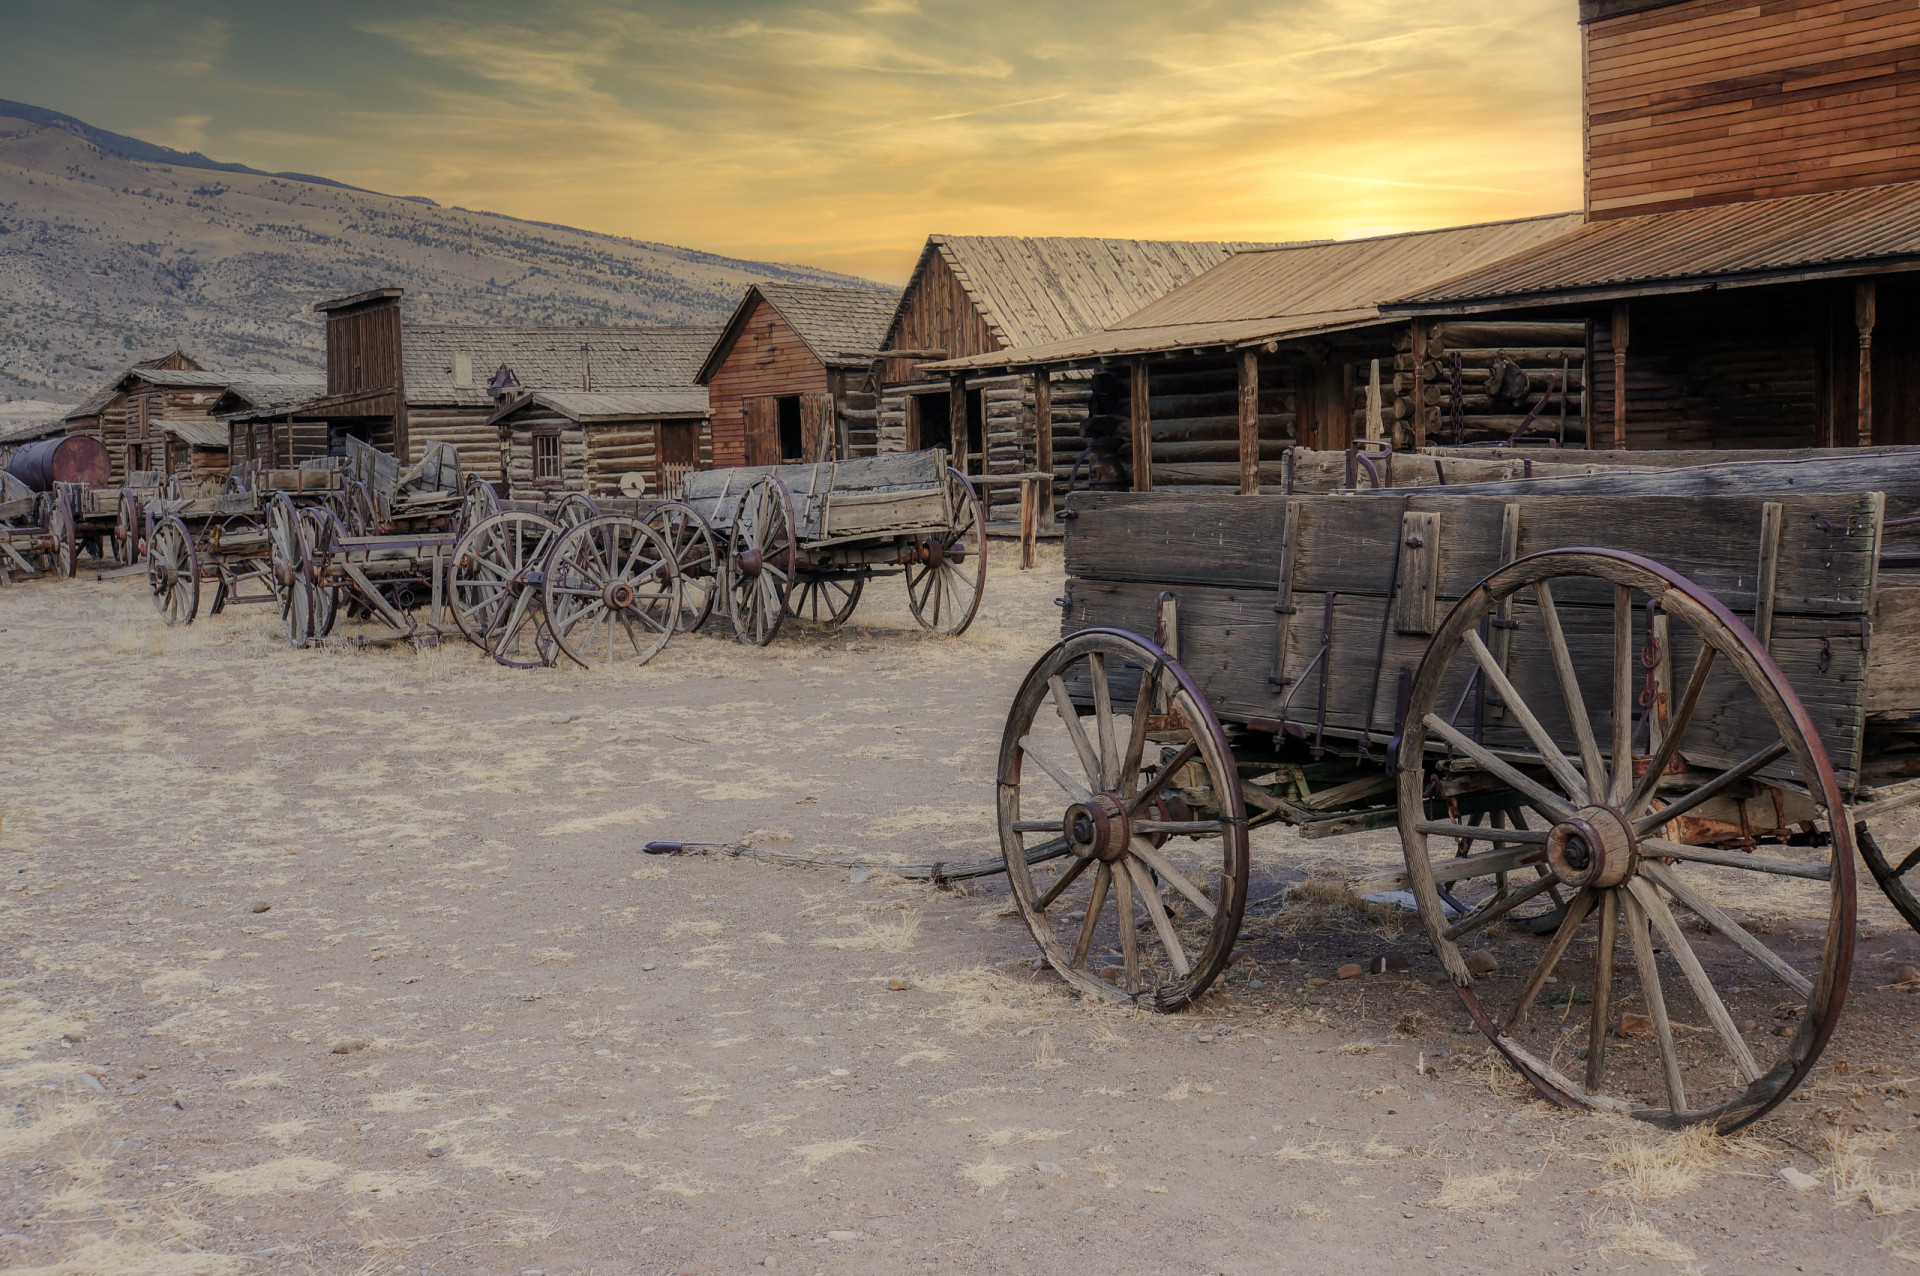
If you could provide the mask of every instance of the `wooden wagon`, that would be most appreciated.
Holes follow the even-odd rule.
[[[977,613],[985,585],[984,520],[978,498],[966,477],[948,466],[944,451],[934,449],[834,462],[724,469],[691,473],[683,482],[679,499],[712,527],[730,621],[738,639],[761,646],[771,642],[787,615],[812,626],[838,627],[850,619],[868,579],[881,575],[904,574],[912,614],[928,630],[955,636],[964,631]]]
[[[58,497],[36,492],[12,475],[0,470],[0,588],[20,579],[45,576],[64,580],[74,574],[78,550],[71,515]]]
[[[1205,990],[1229,961],[1248,893],[1250,827],[1284,821],[1306,838],[1394,826],[1405,854],[1404,888],[1474,1023],[1552,1101],[1660,1121],[1741,1126],[1773,1108],[1808,1074],[1837,1021],[1853,956],[1855,827],[1914,800],[1920,758],[1920,556],[1884,549],[1920,526],[1920,455],[1886,457],[1611,474],[1452,488],[1262,497],[1084,493],[1067,499],[1065,637],[1030,671],[1009,713],[998,769],[1000,834],[1014,893],[1042,951],[1064,978],[1089,994],[1177,1010]],[[1651,1050],[1612,1034],[1629,1002],[1651,1021]]]

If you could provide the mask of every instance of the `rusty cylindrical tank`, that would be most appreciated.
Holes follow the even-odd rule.
[[[25,444],[14,450],[6,464],[6,471],[36,492],[49,491],[55,482],[83,483],[93,487],[105,487],[109,484],[111,468],[107,451],[98,439],[85,435],[69,435]]]

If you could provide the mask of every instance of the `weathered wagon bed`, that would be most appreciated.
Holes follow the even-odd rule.
[[[1407,860],[1406,885],[1470,1013],[1513,1063],[1549,1098],[1659,1120],[1745,1124],[1779,1102],[1809,1071],[1839,1012],[1852,953],[1854,824],[1919,799],[1920,559],[1897,548],[1920,504],[1920,455],[1892,454],[1595,473],[1477,485],[1266,497],[1083,493],[1068,498],[1063,640],[1031,673],[1008,719],[999,772],[1002,842],[1021,909],[1053,965],[1085,991],[1177,1009],[1202,991],[1228,960],[1246,895],[1248,826],[1282,819],[1310,836],[1397,825]],[[1471,945],[1524,932],[1548,936],[1519,978],[1470,967]],[[1654,1057],[1611,1043],[1621,1005],[1637,996],[1653,1023]],[[1727,1007],[1759,985],[1790,1021],[1772,1042]],[[1867,836],[1862,849],[1898,905],[1904,887]],[[1794,919],[1784,938],[1739,920],[1748,908]],[[1615,945],[1630,948],[1634,984],[1615,974]],[[1675,913],[1691,913],[1707,938],[1688,938]],[[1541,1013],[1550,991],[1565,1013]]]
[[[978,498],[966,478],[948,466],[944,451],[935,449],[841,461],[694,472],[684,480],[679,499],[709,526],[724,563],[729,616],[738,637],[762,645],[770,642],[785,617],[830,628],[846,623],[868,579],[878,575],[904,574],[912,613],[925,628],[953,636],[965,630],[977,612],[984,589],[983,518]]]

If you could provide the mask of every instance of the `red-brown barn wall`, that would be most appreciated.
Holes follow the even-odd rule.
[[[743,400],[749,397],[793,395],[828,392],[827,370],[782,317],[762,300],[757,300],[739,337],[710,380],[709,393],[712,427],[712,464],[718,468],[747,464],[747,448]]]

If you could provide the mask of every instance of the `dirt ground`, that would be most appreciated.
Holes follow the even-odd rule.
[[[1387,833],[1302,844],[1285,831],[1258,832],[1246,957],[1197,1011],[1165,1017],[1084,1004],[1031,964],[1035,948],[997,879],[963,891],[719,856],[645,857],[640,844],[665,837],[906,862],[994,855],[991,772],[1005,710],[1022,672],[1057,634],[1058,551],[1024,574],[997,547],[983,619],[958,641],[922,637],[895,582],[877,584],[847,633],[783,636],[766,651],[694,635],[639,671],[504,671],[469,648],[291,651],[258,608],[164,630],[136,581],[36,583],[0,592],[0,1263],[17,1273],[334,1273],[1341,1272],[1900,1272],[1920,1262],[1920,1000],[1889,985],[1920,943],[1867,887],[1851,1003],[1816,1076],[1780,1114],[1734,1140],[1564,1113],[1532,1100],[1472,1034],[1410,920],[1354,910],[1336,885],[1399,860]],[[1325,983],[1338,965],[1394,951],[1412,959],[1408,973]]]

